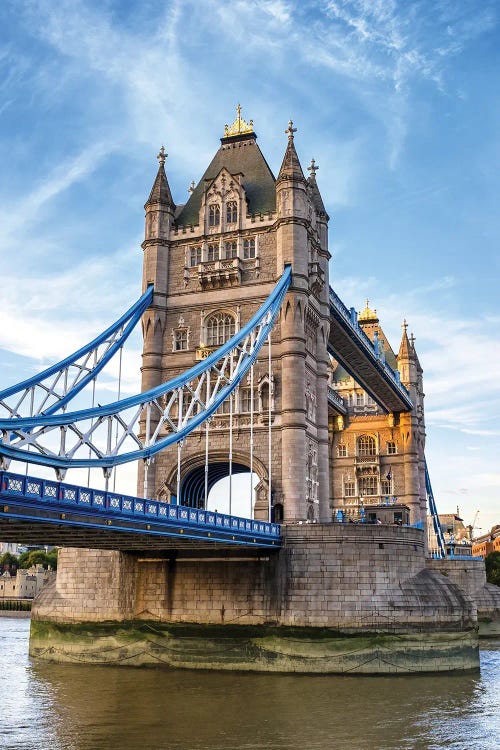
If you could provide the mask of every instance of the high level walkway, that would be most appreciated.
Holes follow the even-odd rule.
[[[406,411],[412,409],[412,402],[407,390],[399,381],[399,373],[395,372],[383,361],[374,345],[359,326],[354,308],[348,309],[331,287],[329,292],[330,306],[330,330],[328,344],[328,350],[342,366],[369,395],[387,412]]]

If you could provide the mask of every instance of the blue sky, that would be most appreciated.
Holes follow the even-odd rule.
[[[499,265],[499,49],[498,3],[494,1],[294,0],[188,0],[98,1],[4,0],[0,7],[0,239],[3,303],[0,307],[0,386],[10,384],[74,349],[118,316],[140,293],[144,204],[155,173],[158,147],[166,143],[168,177],[177,204],[185,201],[190,180],[198,180],[216,149],[225,123],[233,120],[236,102],[241,101],[244,117],[254,119],[260,146],[276,174],[285,148],[284,131],[290,116],[297,126],[296,145],[304,168],[313,156],[319,164],[318,181],[330,217],[331,283],[347,304],[361,309],[368,296],[395,348],[399,344],[403,316],[413,331],[425,378],[428,458],[439,510],[450,511],[458,504],[467,523],[480,508],[479,525],[484,531],[500,519],[500,348],[496,342],[500,316],[498,297]],[[136,339],[126,359],[127,388],[137,385],[140,342]]]

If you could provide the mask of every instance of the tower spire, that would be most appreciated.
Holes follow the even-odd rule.
[[[411,347],[407,332],[408,325],[406,319],[404,319],[402,325],[403,332],[398,354],[398,361],[401,361],[403,359],[411,359],[413,354],[413,348]]]
[[[294,144],[294,134],[298,129],[293,127],[293,121],[289,120],[288,127],[285,133],[288,137],[288,143],[280,170],[278,175],[277,182],[281,180],[288,179],[305,182],[306,181],[304,175]]]
[[[173,207],[175,206],[172,197],[165,170],[165,161],[168,156],[163,145],[162,145],[157,156],[159,164],[158,171],[145,207],[157,203]]]

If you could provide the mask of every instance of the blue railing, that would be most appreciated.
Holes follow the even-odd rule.
[[[279,539],[281,534],[279,524],[233,516],[217,512],[160,502],[152,499],[146,499],[58,482],[5,472],[0,472],[0,497],[37,501],[41,504],[56,506],[125,517],[132,517],[136,520],[152,520],[159,523],[188,525],[254,536]]]
[[[399,379],[399,373],[392,370],[376,351],[372,342],[359,325],[357,321],[357,317],[353,308],[350,311],[330,286],[329,293],[329,297],[330,303],[342,316],[349,326],[349,330],[353,333],[371,358],[376,360],[377,364],[390,379],[399,392],[410,407],[412,406],[408,391],[401,383]]]
[[[430,554],[430,559],[443,560],[452,560],[467,561],[483,559],[469,554],[471,555],[463,555],[451,553],[444,556],[439,552],[434,552]]]

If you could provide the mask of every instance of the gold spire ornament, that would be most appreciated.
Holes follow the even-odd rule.
[[[370,300],[366,299],[366,305],[363,311],[358,313],[358,321],[362,321],[366,322],[371,321],[378,322],[377,312],[376,309],[371,309],[369,306],[369,301]]]
[[[225,125],[224,130],[224,137],[228,137],[252,133],[253,131],[253,120],[251,120],[247,123],[241,116],[241,107],[239,103],[237,106],[237,115],[235,120],[231,126]]]

